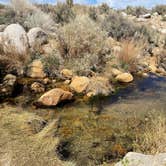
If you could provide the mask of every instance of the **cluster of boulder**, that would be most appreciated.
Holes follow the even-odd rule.
[[[28,51],[29,53],[30,49],[35,50],[36,48],[41,46],[42,44],[47,43],[48,37],[46,33],[41,28],[37,27],[30,29],[28,33],[26,33],[26,32],[22,26],[18,24],[10,24],[5,28],[3,32],[0,32],[0,45],[2,45],[3,49],[3,51],[7,54],[23,55],[27,55],[28,57]]]

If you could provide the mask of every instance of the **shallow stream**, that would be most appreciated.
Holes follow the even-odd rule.
[[[129,151],[134,150],[133,141],[136,135],[141,132],[146,122],[152,113],[153,114],[157,115],[161,113],[166,115],[166,78],[151,75],[150,77],[136,80],[132,83],[128,85],[121,85],[117,92],[109,97],[104,98],[102,97],[98,97],[87,103],[83,102],[76,102],[70,103],[51,109],[39,109],[26,107],[22,110],[25,111],[32,112],[42,117],[47,122],[58,117],[59,121],[56,136],[60,138],[60,143],[56,152],[61,160],[66,160],[75,161],[78,166],[98,165],[104,162],[113,162],[121,158]]]

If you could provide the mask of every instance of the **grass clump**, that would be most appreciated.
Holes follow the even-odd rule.
[[[166,118],[164,113],[160,113],[160,114],[156,116],[156,115],[151,114],[148,120],[147,118],[147,121],[143,130],[143,134],[142,132],[141,135],[137,135],[137,137],[135,143],[135,149],[136,151],[140,151],[143,153],[154,154],[166,152]]]
[[[118,56],[119,63],[122,68],[128,70],[128,71],[132,71],[136,70],[138,62],[138,59],[140,55],[141,51],[141,47],[136,44],[135,42],[131,41],[123,41],[122,43],[122,47],[120,51],[117,56]]]

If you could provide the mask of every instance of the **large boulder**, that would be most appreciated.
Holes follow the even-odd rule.
[[[29,47],[27,35],[24,29],[21,25],[17,24],[12,24],[8,26],[7,26],[4,31],[2,36],[3,48],[4,52],[7,53],[13,54],[26,55],[28,51]]]
[[[166,153],[162,153],[154,155],[155,156],[151,155],[145,155],[140,153],[130,152],[128,153],[127,153],[125,157],[124,156],[123,160],[116,164],[114,165],[117,166],[125,166],[123,165],[132,166],[165,166],[166,164]]]
[[[85,92],[90,82],[90,79],[88,77],[82,76],[75,76],[75,78],[74,76],[70,85],[70,88],[74,91],[78,93],[82,93]]]
[[[54,88],[56,89],[53,89],[47,92],[39,98],[38,102],[36,102],[40,105],[47,106],[55,106],[59,103],[66,100],[71,100],[73,96],[73,94],[71,92],[67,91],[65,91],[59,88]]]
[[[44,73],[44,68],[42,63],[41,60],[35,60],[28,66],[28,70],[27,75],[32,78],[43,78],[47,75]]]
[[[30,29],[28,33],[27,34],[29,42],[31,48],[35,50],[38,48],[40,48],[41,45],[46,44],[48,40],[48,36],[45,31],[40,28],[40,27],[37,27]]]
[[[120,82],[127,83],[133,81],[133,76],[129,73],[123,73],[121,74],[120,74],[116,76],[116,80]]]

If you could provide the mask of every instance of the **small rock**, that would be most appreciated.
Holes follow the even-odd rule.
[[[43,83],[46,85],[52,82],[51,81],[49,78],[45,78],[44,80],[43,78]]]
[[[118,75],[117,74],[116,79],[117,81],[126,83],[134,81],[133,80],[133,76],[129,73],[123,73]]]
[[[121,74],[123,73],[119,70],[115,68],[112,68],[111,72],[114,77],[115,75],[115,77],[120,74]]]
[[[154,12],[153,15],[154,16],[158,16],[159,15],[158,12]]]
[[[149,68],[152,73],[156,73],[157,69],[158,68],[154,65],[150,65]]]
[[[39,60],[34,60],[28,67],[28,71],[27,75],[32,78],[43,78],[47,75],[44,73],[44,68],[42,62]]]
[[[146,14],[138,16],[141,18],[147,19],[151,18],[151,14],[149,13]]]
[[[71,70],[67,69],[63,69],[63,71],[62,69],[60,73],[63,75],[61,76],[64,76],[66,78],[71,79],[73,76],[73,72]]]
[[[71,80],[65,80],[64,83],[65,85],[69,85],[71,82]]]
[[[38,82],[34,82],[31,86],[31,90],[36,93],[40,93],[45,91],[45,87],[40,83]]]
[[[82,76],[78,77],[80,76],[75,76],[72,80],[71,85],[70,83],[70,88],[76,92],[78,93],[82,93],[85,92],[90,82],[90,79],[88,77]]]
[[[65,91],[59,88],[54,88],[56,89],[53,89],[47,92],[40,97],[37,103],[40,105],[47,106],[55,106],[59,103],[66,100],[71,100],[73,96],[73,94],[71,92],[67,91]]]
[[[6,86],[14,86],[16,82],[17,77],[16,76],[11,74],[7,74],[4,78],[3,80],[3,84]]]

